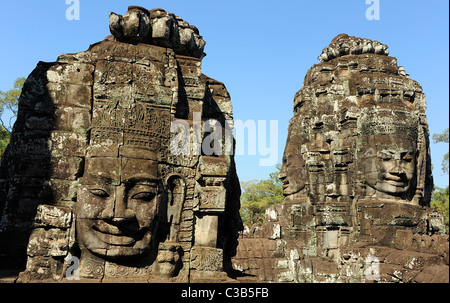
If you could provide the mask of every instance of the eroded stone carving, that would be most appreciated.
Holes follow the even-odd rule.
[[[416,193],[417,175],[421,173],[417,171],[417,164],[419,153],[417,149],[417,142],[418,138],[416,125],[418,125],[416,120],[407,119],[402,113],[387,112],[382,115],[380,114],[374,117],[362,117],[363,121],[361,125],[362,144],[357,156],[361,164],[360,169],[364,171],[363,179],[371,189],[375,190],[375,196],[382,197],[400,196],[405,200],[411,200]],[[369,188],[366,188],[366,195],[368,195]],[[424,200],[423,204],[428,204]]]
[[[294,110],[295,114],[290,123],[281,176],[285,184],[285,193],[292,199],[309,196],[312,203],[330,200],[348,200],[354,197],[375,197],[408,201],[415,204],[428,205],[432,181],[429,159],[428,132],[427,125],[422,122],[425,109],[424,96],[420,85],[401,73],[395,58],[389,57],[385,51],[374,52],[378,47],[387,48],[378,42],[349,36],[343,34],[336,37],[327,49],[337,47],[336,55],[311,68],[308,72],[303,87],[296,95],[294,101]],[[360,45],[376,45],[366,49]],[[304,191],[299,193],[305,187]]]
[[[97,147],[100,151],[91,150],[92,154],[88,153],[86,158],[84,174],[80,182],[75,212],[77,220],[77,234],[81,245],[85,246],[89,251],[109,259],[132,257],[144,253],[150,246],[153,237],[156,233],[155,226],[156,217],[161,203],[162,184],[158,179],[158,163],[156,155],[150,151],[112,144],[114,145],[106,147]]]
[[[120,41],[129,42],[149,42],[152,44],[173,49],[176,53],[201,59],[204,55],[203,50],[206,43],[199,34],[198,30],[195,26],[191,25],[179,17],[165,11],[159,8],[151,10],[136,6],[130,6],[127,13],[123,16],[114,13],[110,13],[109,24],[110,30],[114,37]]]
[[[303,85],[294,97],[294,117],[290,120],[280,177],[283,182],[284,202],[266,211],[266,224],[247,238],[241,239],[234,266],[265,281],[292,282],[356,282],[373,281],[372,276],[364,274],[376,260],[381,260],[379,281],[391,282],[426,281],[420,273],[428,271],[425,265],[409,265],[407,260],[424,258],[437,269],[439,277],[434,280],[448,281],[448,236],[444,235],[442,216],[428,208],[432,187],[432,181],[425,96],[419,84],[408,76],[403,67],[397,66],[397,59],[388,55],[387,46],[376,41],[341,34],[337,36],[318,58],[321,63],[315,65],[307,72]],[[406,234],[408,238],[419,236],[426,242],[439,241],[442,251],[428,244],[429,256],[423,256],[424,249],[402,246],[406,250],[398,251],[399,243],[404,243]]]
[[[65,280],[70,259],[79,258],[79,277],[91,281],[107,281],[117,279],[134,279],[138,281],[226,281],[225,270],[231,266],[231,258],[236,252],[238,232],[242,227],[239,214],[239,184],[232,155],[193,153],[180,156],[172,154],[169,146],[176,133],[171,132],[171,123],[180,120],[191,126],[195,116],[200,128],[212,117],[223,128],[226,120],[232,120],[230,97],[224,84],[201,74],[201,63],[205,43],[196,28],[176,16],[161,9],[147,10],[133,5],[124,16],[110,13],[109,26],[112,35],[83,52],[60,55],[55,63],[40,63],[26,81],[19,103],[19,113],[10,144],[2,159],[0,240],[3,259],[19,257],[22,265],[27,257],[26,269],[20,276],[20,281]],[[3,245],[9,237],[16,237],[17,247]],[[206,135],[199,132],[197,138],[201,145]],[[207,266],[200,260],[215,260]]]

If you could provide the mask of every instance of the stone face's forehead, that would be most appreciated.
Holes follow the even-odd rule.
[[[102,157],[95,157],[93,158],[86,158],[85,163],[85,167],[84,174],[82,179],[82,183],[87,184],[101,184],[120,185],[120,174],[121,160],[120,158]]]
[[[156,182],[158,179],[158,162],[146,159],[139,159],[124,157],[115,158],[105,157],[96,157],[92,158],[86,158],[85,173],[83,177],[83,183],[88,184],[95,184],[95,182],[99,182],[99,184],[105,184],[118,185],[124,182],[137,182],[150,181],[152,180]]]
[[[158,179],[158,162],[150,160],[138,159],[123,157],[121,157],[121,182],[136,182],[138,183],[146,180],[150,180],[157,181]]]
[[[377,151],[383,151],[381,150],[389,151],[389,150],[398,152],[402,150],[412,151],[416,151],[417,147],[417,142],[404,137],[405,136],[397,135],[378,134],[374,135],[371,135],[364,138],[366,143],[364,144],[365,148],[371,147],[376,148]]]
[[[131,147],[127,146],[121,146],[119,152],[119,156],[125,158],[134,159],[138,159],[143,161],[147,160],[151,160],[151,162],[160,160],[159,159],[159,157],[157,153],[153,151],[144,149]]]

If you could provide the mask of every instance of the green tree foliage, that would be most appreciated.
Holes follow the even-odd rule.
[[[431,207],[435,208],[435,209],[443,214],[445,221],[447,232],[449,232],[449,185],[445,189],[437,187],[434,188],[431,199]],[[444,142],[445,143],[449,143],[449,127],[443,133],[439,134],[434,134],[433,139],[434,143]],[[444,156],[442,163],[442,170],[444,174],[449,174],[449,151]]]
[[[12,128],[11,122],[17,115],[18,106],[18,102],[20,95],[22,91],[22,88],[25,82],[26,78],[23,77],[16,79],[13,85],[13,88],[6,92],[0,91],[0,117],[6,111],[10,111],[12,114],[12,118],[8,121],[7,126],[3,120],[1,120],[2,125],[6,130],[10,132]]]
[[[9,142],[10,138],[10,134],[12,129],[12,125],[17,115],[18,105],[18,101],[26,78],[22,77],[15,80],[13,88],[6,92],[0,91],[0,159],[3,154]],[[7,111],[9,111],[11,115],[7,122],[2,120],[2,115]]]
[[[280,164],[276,165],[277,171],[270,174],[269,179],[263,180],[255,180],[244,182],[241,185],[243,192],[241,196],[241,216],[244,224],[250,227],[254,224],[263,225],[265,222],[265,213],[266,209],[274,205],[283,201],[284,197],[282,187],[282,182],[278,179],[278,175],[281,168]]]
[[[5,129],[1,124],[0,127],[0,160],[6,148],[9,143],[10,139],[10,132]]]
[[[449,232],[449,187],[448,185],[445,189],[437,187],[434,189],[431,200],[431,207],[435,208],[435,209],[443,214],[445,221],[445,222],[447,233]]]
[[[443,133],[439,134],[435,134],[433,135],[433,139],[434,143],[444,142],[445,143],[449,143],[449,128],[447,128]],[[449,172],[449,152],[448,152],[444,155],[444,159],[442,161],[442,170],[444,174],[448,174]]]

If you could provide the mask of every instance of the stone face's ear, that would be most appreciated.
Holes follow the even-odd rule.
[[[183,206],[185,198],[186,188],[186,184],[184,179],[182,175],[176,174],[171,174],[166,178],[165,187],[167,190],[167,222],[170,227],[168,237],[169,242],[177,242],[178,231],[180,222],[181,213]]]

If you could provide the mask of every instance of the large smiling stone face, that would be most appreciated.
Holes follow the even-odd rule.
[[[402,195],[408,192],[412,186],[412,180],[414,179],[416,167],[416,149],[415,142],[396,137],[385,135],[376,135],[369,141],[380,142],[367,149],[362,160],[366,182],[371,187],[376,190],[386,194],[395,196]]]
[[[107,258],[123,258],[141,255],[145,251],[150,248],[154,231],[154,220],[159,208],[160,198],[158,180],[157,162],[153,160],[153,153],[145,151],[148,155],[146,160],[133,158],[133,148],[124,149],[122,147],[118,157],[107,157],[104,147],[101,151],[94,152],[95,157],[86,158],[85,173],[78,192],[77,219],[77,233],[81,243],[90,251],[95,254]],[[142,158],[142,149],[138,155]],[[115,155],[113,151],[109,156]]]

